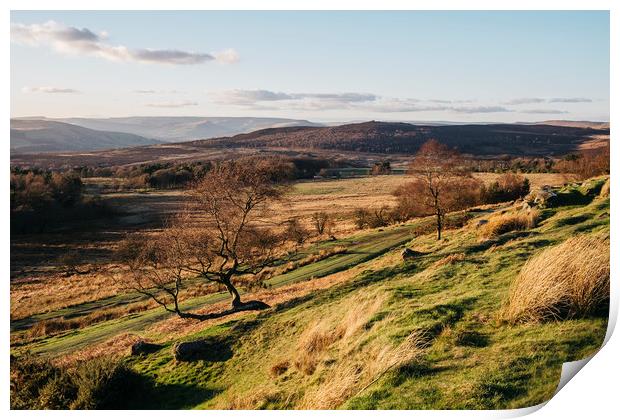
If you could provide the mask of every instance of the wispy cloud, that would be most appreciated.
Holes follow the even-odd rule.
[[[176,94],[183,93],[182,91],[174,90],[166,90],[146,89],[137,89],[132,91],[133,93],[138,94],[144,94],[148,95],[155,94]]]
[[[346,92],[342,93],[294,93],[261,89],[249,90],[237,89],[210,93],[212,101],[219,104],[239,106],[253,110],[277,110],[318,111],[340,109],[384,113],[449,112],[467,114],[515,113],[542,114],[566,114],[566,111],[554,109],[527,109],[523,110],[518,107],[504,106],[510,104],[515,106],[529,104],[548,103],[552,100],[537,97],[521,98],[516,98],[501,104],[475,104],[474,100],[402,98],[386,97],[371,93]]]
[[[227,91],[215,92],[213,96],[216,102],[227,104],[240,105],[252,105],[261,102],[286,101],[315,101],[328,102],[332,104],[344,104],[374,101],[378,98],[375,94],[361,93],[287,93],[260,89],[254,90],[243,90],[237,89]]]
[[[509,100],[503,103],[503,104],[508,105],[514,105],[531,104],[544,103],[546,100],[542,98],[536,98],[533,97],[529,98],[517,98]]]
[[[520,110],[519,112],[523,113],[532,114],[564,114],[568,113],[567,111],[554,109],[528,109],[526,110]]]
[[[581,103],[592,102],[592,100],[588,98],[579,97],[565,98],[547,98],[532,97],[528,98],[515,98],[502,103],[505,105],[524,105],[528,104],[551,103]]]
[[[112,61],[120,61],[156,64],[185,65],[199,64],[211,61],[217,61],[223,63],[232,63],[238,61],[239,57],[235,51],[230,49],[214,53],[191,52],[174,49],[129,48],[122,45],[111,45],[105,42],[108,33],[102,32],[98,34],[87,28],[81,29],[64,25],[53,21],[40,24],[33,24],[11,23],[11,41],[32,46],[48,46],[63,54],[81,54],[95,56]]]
[[[191,101],[182,101],[178,102],[166,102],[150,103],[146,104],[147,107],[160,108],[181,108],[186,107],[197,106],[198,104],[197,102]]]
[[[512,110],[499,106],[456,106],[452,104],[471,102],[460,100],[456,101],[440,99],[423,100],[416,98],[394,98],[384,97],[371,93],[348,92],[340,93],[293,93],[260,89],[252,90],[246,90],[236,89],[211,93],[214,102],[227,105],[242,106],[254,110],[276,110],[281,109],[301,111],[317,111],[339,109],[345,109],[386,113],[396,113],[442,111],[452,111],[462,113],[480,113],[509,112]]]
[[[475,114],[478,113],[491,113],[508,112],[512,112],[512,110],[501,106],[473,106],[469,107],[454,107],[450,108],[450,110],[461,113]]]
[[[246,90],[234,89],[236,90],[221,91],[212,93],[212,96],[215,102],[224,104],[239,105],[251,105],[260,102],[265,102],[287,100],[293,99],[293,96],[285,93],[259,89],[255,90]]]
[[[26,86],[22,88],[22,92],[27,93],[63,93],[68,94],[81,93],[78,90],[70,88],[52,87],[53,86],[34,87]]]
[[[548,101],[551,103],[587,103],[592,102],[592,100],[588,98],[578,97],[573,97],[571,98],[553,98]]]
[[[419,99],[411,98],[402,99],[400,98],[382,98],[365,107],[366,110],[385,113],[412,112],[437,111],[445,111],[450,109],[452,107],[442,104],[450,102],[439,102],[443,105],[426,104],[422,104]],[[433,103],[437,103],[436,101],[432,101]]]

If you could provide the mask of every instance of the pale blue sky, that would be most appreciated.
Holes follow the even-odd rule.
[[[550,119],[609,120],[609,12],[416,12],[166,12],[42,12],[11,12],[11,116],[94,116],[171,115],[292,117],[321,121],[370,120],[535,121]]]

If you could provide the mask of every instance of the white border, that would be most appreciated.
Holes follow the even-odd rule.
[[[2,70],[5,92],[10,92],[9,42],[10,10],[203,10],[418,10],[611,10],[611,49],[610,53],[611,77],[610,117],[613,135],[618,118],[616,113],[618,106],[616,98],[618,90],[617,75],[620,70],[618,50],[620,15],[620,2],[609,0],[580,1],[576,0],[555,1],[551,0],[469,0],[415,1],[393,0],[374,1],[364,0],[349,1],[345,0],[266,0],[260,1],[244,0],[212,1],[186,0],[164,1],[92,0],[87,2],[76,0],[57,0],[53,2],[42,0],[3,1],[2,16],[2,53],[5,58]],[[610,335],[611,328],[608,334],[609,341],[578,375],[577,379],[569,381],[563,389],[540,410],[534,412],[530,418],[609,418],[618,413],[617,385],[620,372],[618,357],[620,346],[617,336]],[[531,409],[504,411],[404,411],[379,412],[371,411],[293,412],[287,411],[249,412],[144,412],[138,413],[156,419],[174,416],[240,419],[250,416],[257,418],[284,418],[309,419],[315,416],[341,418],[355,417],[367,419],[382,415],[400,418],[498,418],[520,416],[541,407]],[[4,356],[0,384],[3,411],[9,408],[9,322],[10,300],[9,219],[6,213],[1,226],[3,239],[1,256],[5,274],[2,296],[5,303],[2,313],[4,331],[1,344]],[[90,412],[9,412],[10,416],[16,418],[27,418],[43,416],[47,418],[70,418],[86,416],[90,418],[106,418],[111,415],[124,418],[138,414],[129,412]],[[1,106],[4,117],[1,121],[4,135],[2,169],[7,176],[9,172],[9,145],[10,95],[6,94]],[[609,323],[614,325],[617,318],[618,296],[617,265],[612,257],[612,312]],[[618,229],[613,215],[611,226],[611,255],[619,255],[617,243]],[[9,210],[9,186],[6,180],[1,185],[0,199],[5,212]],[[612,140],[612,172],[614,179],[618,169],[618,148]],[[616,196],[616,178],[612,184],[612,197]]]

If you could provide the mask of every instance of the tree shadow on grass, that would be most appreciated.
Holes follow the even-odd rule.
[[[188,384],[164,384],[156,383],[152,378],[136,374],[132,381],[133,386],[131,392],[114,409],[142,410],[149,409],[190,409],[215,397],[223,390],[221,389],[204,387]]]

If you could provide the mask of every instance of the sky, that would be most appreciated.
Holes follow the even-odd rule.
[[[458,12],[438,11],[249,12],[95,11],[12,11],[11,16],[11,116],[82,117],[161,116],[234,116],[298,118],[322,122],[374,120],[407,121],[511,122],[555,119],[609,121],[609,11]]]

